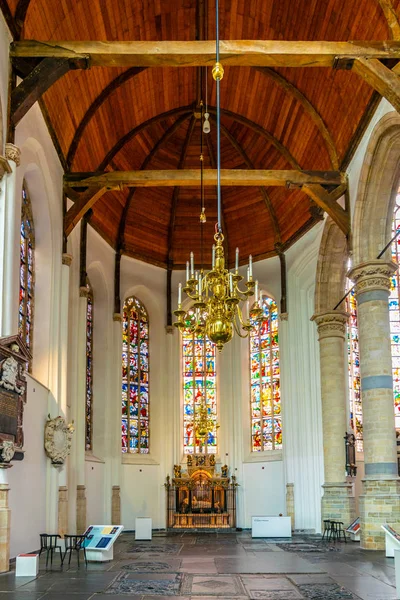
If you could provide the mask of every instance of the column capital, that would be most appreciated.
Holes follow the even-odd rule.
[[[72,260],[73,259],[72,255],[67,253],[63,253],[62,256],[62,264],[68,266],[68,267],[71,266]]]
[[[310,319],[316,323],[319,337],[319,340],[332,337],[340,337],[344,339],[346,332],[346,326],[349,316],[349,314],[343,311],[332,311],[328,312],[315,314]]]
[[[18,167],[20,164],[20,160],[21,152],[19,148],[15,145],[11,143],[6,143],[5,145],[5,149],[6,159],[13,161]]]
[[[89,294],[89,289],[85,286],[81,286],[79,289],[79,296],[84,298],[88,298]]]
[[[398,267],[395,263],[379,260],[373,260],[361,263],[349,271],[348,277],[355,282],[357,295],[365,292],[380,291],[389,292],[391,285],[391,277]]]
[[[287,312],[282,312],[284,313],[280,313],[279,318],[281,322],[288,321],[288,316],[289,316]]]
[[[122,322],[122,317],[120,313],[113,313],[113,321],[116,322]]]
[[[11,173],[12,171],[12,169],[6,157],[2,156],[0,156],[0,181],[1,181],[5,173]]]

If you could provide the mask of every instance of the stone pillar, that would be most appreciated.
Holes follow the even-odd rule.
[[[86,493],[86,489],[85,485],[77,485],[77,500],[76,504],[77,508],[76,521],[76,526],[77,534],[83,534],[86,529],[86,514],[87,506]]]
[[[19,234],[21,222],[21,197],[17,196],[16,185],[16,170],[20,163],[20,151],[18,147],[8,142],[5,147],[6,158],[11,169],[7,177],[5,193],[4,235],[3,276],[2,305],[1,328],[1,336],[16,334],[18,330],[18,301],[19,279]]]
[[[59,486],[58,503],[58,534],[63,538],[65,533],[69,533],[68,526],[68,488],[65,486]]]
[[[400,525],[400,480],[397,475],[397,462],[394,411],[388,296],[390,288],[390,279],[397,267],[394,263],[377,260],[359,264],[348,275],[356,284],[360,355],[361,386],[362,394],[365,477],[360,502],[361,534],[361,547],[368,549],[384,549],[384,534],[380,525],[387,523],[397,530]]]
[[[11,511],[8,504],[8,498],[9,488],[6,475],[9,465],[0,467],[0,573],[9,571],[10,569],[9,563],[10,557],[10,533]]]
[[[347,526],[355,519],[355,503],[352,484],[346,482],[345,464],[346,464],[344,436],[346,432],[346,400],[347,366],[345,362],[345,339],[348,314],[339,310],[314,315],[312,318],[317,324],[319,339],[320,355],[321,391],[324,450],[324,493],[321,507],[322,519],[333,519],[342,521]]]
[[[287,483],[286,486],[286,512],[287,516],[291,518],[291,527],[292,531],[294,530],[295,526],[295,516],[294,493],[294,484],[292,483]]]
[[[121,525],[121,509],[120,490],[120,486],[114,485],[112,488],[112,525]]]

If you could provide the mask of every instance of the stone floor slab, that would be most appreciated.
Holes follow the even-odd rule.
[[[299,557],[295,554],[289,553],[276,553],[272,552],[263,554],[264,556],[228,558],[216,558],[216,565],[219,573],[278,573],[322,573],[318,567]]]
[[[246,596],[245,590],[238,576],[224,576],[211,574],[209,575],[186,575],[182,588],[182,593],[200,596],[230,596],[235,597],[242,596]]]

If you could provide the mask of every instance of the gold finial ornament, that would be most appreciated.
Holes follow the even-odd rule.
[[[200,222],[205,224],[206,220],[205,208],[203,207],[200,214]]]
[[[212,74],[215,81],[220,80],[218,81],[222,80],[222,79],[224,75],[224,69],[221,63],[220,62],[216,62],[212,70]]]

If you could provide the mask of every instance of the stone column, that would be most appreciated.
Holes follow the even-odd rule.
[[[1,332],[2,336],[12,335],[18,332],[18,305],[19,273],[19,235],[21,220],[21,198],[17,196],[16,189],[16,170],[20,163],[20,151],[18,147],[8,142],[5,147],[6,158],[11,169],[7,177],[5,193],[4,238],[3,276]]]
[[[347,526],[355,519],[355,503],[352,484],[346,482],[345,466],[346,462],[344,437],[346,432],[346,400],[347,366],[345,362],[345,339],[348,314],[339,310],[314,315],[312,318],[317,324],[319,339],[320,355],[321,391],[324,450],[324,493],[321,507],[322,519],[333,519],[341,521]]]
[[[294,493],[294,484],[292,483],[287,483],[286,486],[286,512],[287,516],[291,518],[291,527],[292,531],[294,530],[295,526],[295,516]]]
[[[356,284],[360,355],[361,386],[362,394],[365,477],[360,502],[361,534],[361,547],[368,549],[384,549],[384,534],[380,525],[387,523],[397,530],[400,525],[400,480],[397,475],[397,456],[395,432],[393,389],[388,297],[390,288],[390,279],[397,267],[394,263],[377,260],[359,264],[348,275]]]
[[[86,489],[85,485],[77,485],[77,505],[76,526],[77,534],[83,534],[86,529],[86,518],[87,508]]]
[[[76,421],[76,442],[77,447],[76,458],[77,488],[77,504],[76,525],[77,533],[83,533],[86,528],[86,506],[85,483],[86,425],[86,335],[87,303],[88,289],[85,287],[80,287],[79,294],[77,345],[78,358],[77,365],[77,386]]]
[[[11,511],[8,504],[8,498],[9,488],[6,475],[9,466],[2,466],[0,469],[0,573],[9,571],[10,569],[9,563],[10,557],[10,533]]]
[[[112,525],[117,525],[121,524],[121,511],[120,490],[120,486],[114,485],[112,488]]]
[[[64,537],[64,534],[69,532],[68,529],[68,490],[67,486],[59,486],[58,503],[58,534],[62,537]]]

